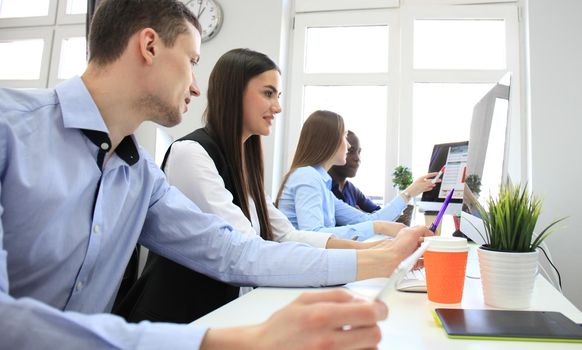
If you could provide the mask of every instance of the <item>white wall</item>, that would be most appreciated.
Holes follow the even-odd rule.
[[[582,157],[579,153],[582,149],[582,89],[580,85],[582,81],[582,1],[578,0],[527,0],[526,13],[529,29],[529,63],[531,142],[531,183],[534,192],[543,196],[545,201],[538,227],[543,227],[556,218],[567,215],[566,227],[553,235],[547,241],[555,263],[562,275],[565,296],[582,310],[582,281],[580,269],[582,265],[582,208],[581,199]]]
[[[180,125],[163,129],[175,140],[202,126],[202,115],[206,105],[206,94],[210,72],[221,55],[234,48],[247,48],[267,54],[271,58],[284,70],[285,60],[287,53],[286,37],[289,31],[290,23],[289,15],[291,0],[219,0],[223,11],[224,21],[222,28],[215,38],[202,44],[201,51],[201,59],[196,71],[197,79],[202,93],[201,97],[194,99],[190,104],[189,109]],[[271,136],[263,139],[264,146],[266,177],[266,187],[269,192],[273,182],[273,168],[277,168],[276,177],[280,176],[280,162],[274,156],[282,141],[282,121],[276,120],[273,127]],[[153,155],[155,144],[155,124],[146,122],[138,131],[136,135],[140,143]],[[273,135],[280,135],[276,139]]]

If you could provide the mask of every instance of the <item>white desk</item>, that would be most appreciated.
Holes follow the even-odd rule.
[[[395,291],[387,300],[390,310],[388,319],[380,323],[383,336],[379,349],[493,349],[497,350],[510,349],[546,350],[551,349],[582,349],[582,344],[503,341],[448,339],[444,330],[435,323],[431,311],[436,307],[456,307],[448,305],[440,305],[429,302],[425,293],[404,293]],[[211,327],[227,327],[254,324],[266,320],[272,313],[286,305],[303,292],[315,289],[285,288],[259,288],[195,321],[194,323],[207,325]],[[546,279],[538,275],[535,286],[531,310],[560,311],[575,322],[582,323],[582,313],[550,284]],[[462,304],[455,306],[466,308],[492,308],[484,305],[480,279],[466,278]],[[377,293],[379,282],[386,279],[375,279],[348,284],[352,291],[362,294]],[[470,257],[469,262],[472,266],[468,268],[467,275],[474,276],[476,259]]]

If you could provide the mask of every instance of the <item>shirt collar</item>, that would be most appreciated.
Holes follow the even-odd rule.
[[[314,168],[320,175],[326,186],[331,191],[332,179],[331,177],[324,168],[323,166],[314,166]]]
[[[64,127],[79,129],[101,150],[107,150],[103,144],[107,144],[110,148],[111,143],[105,123],[92,97],[80,77],[76,76],[58,85],[55,89],[58,97],[63,119]],[[139,159],[139,155],[136,142],[132,134],[123,139],[116,149],[115,153],[129,165],[135,164]]]

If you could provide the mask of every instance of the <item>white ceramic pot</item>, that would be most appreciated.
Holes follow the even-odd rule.
[[[537,273],[538,255],[538,251],[522,253],[504,252],[490,250],[479,247],[478,253],[484,299],[485,304],[495,307],[509,309],[524,309],[530,307],[535,279]]]

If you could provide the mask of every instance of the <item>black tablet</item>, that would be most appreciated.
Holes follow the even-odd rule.
[[[536,311],[492,310],[436,308],[435,313],[449,337],[454,338],[535,341],[576,342],[582,342],[582,327],[559,312]]]

